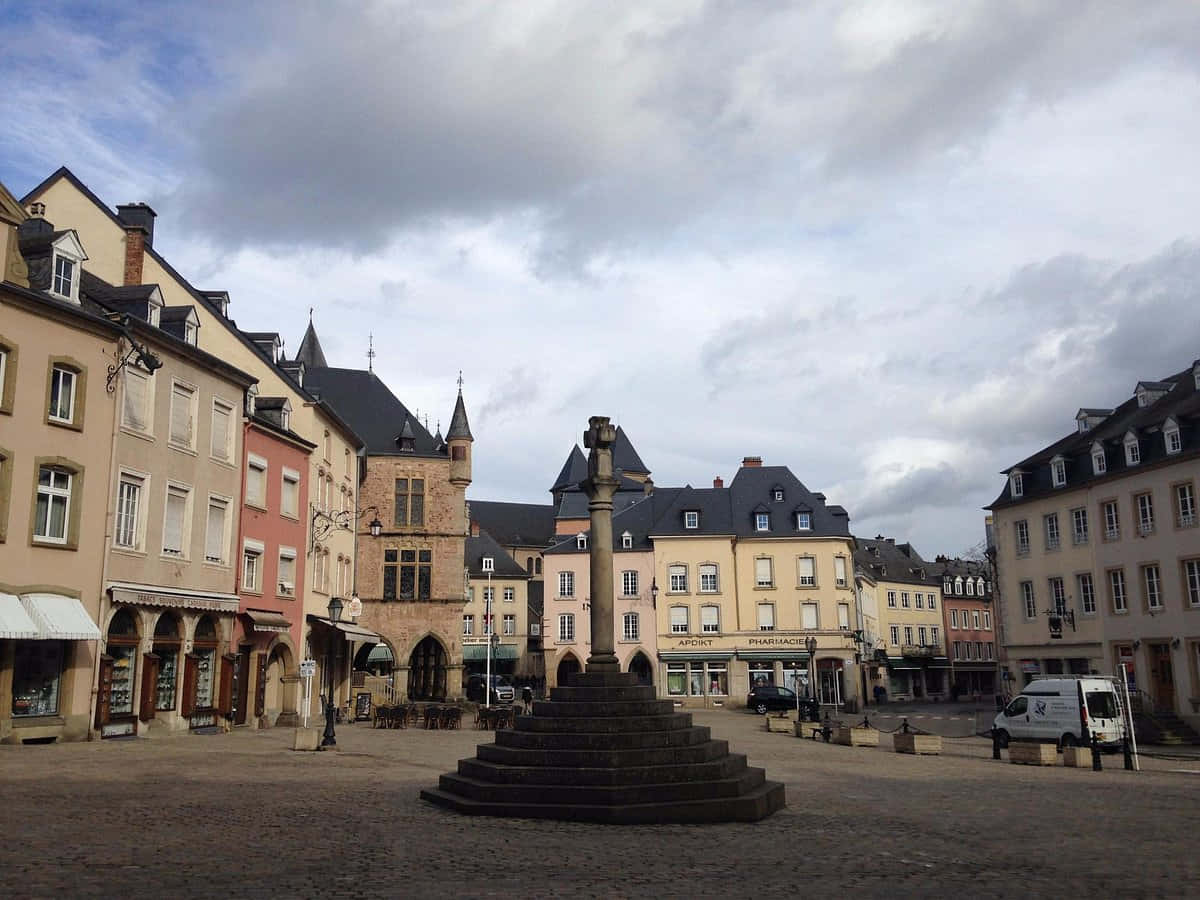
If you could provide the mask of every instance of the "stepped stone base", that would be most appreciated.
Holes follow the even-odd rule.
[[[758,821],[785,806],[784,785],[766,780],[763,769],[747,767],[745,756],[730,753],[726,741],[711,740],[709,728],[693,726],[690,713],[675,713],[673,701],[656,699],[653,687],[640,685],[632,674],[588,672],[573,676],[569,686],[552,688],[550,701],[535,701],[533,716],[517,716],[515,728],[495,732],[495,742],[478,746],[476,758],[460,760],[457,771],[441,776],[438,787],[421,791],[422,799],[466,814],[582,821],[614,824]]]

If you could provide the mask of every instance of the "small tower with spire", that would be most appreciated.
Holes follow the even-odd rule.
[[[450,458],[449,479],[452,484],[465,489],[472,481],[471,450],[473,439],[469,426],[462,393],[463,380],[461,370],[458,379],[458,396],[445,438]]]

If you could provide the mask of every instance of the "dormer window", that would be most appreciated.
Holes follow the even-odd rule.
[[[1061,456],[1056,456],[1051,462],[1051,466],[1052,482],[1054,487],[1062,487],[1066,485],[1066,460]]]
[[[783,488],[777,487],[773,489],[773,497],[775,502],[782,502],[784,499],[784,493]]]
[[[252,385],[247,389],[246,396],[246,413],[247,417],[254,417],[256,410],[256,403],[258,392],[257,386]]]
[[[699,511],[684,511],[684,527],[687,529],[697,529],[699,526]]]
[[[197,346],[198,326],[188,320],[184,325],[184,341],[190,345]]]
[[[770,525],[770,518],[768,513],[755,513],[755,530],[759,532],[764,532],[769,531]]]
[[[974,584],[973,580],[968,578],[965,583],[966,591],[966,596],[975,596]]]
[[[959,595],[963,595],[963,580],[961,576],[955,578],[955,594]]]
[[[1137,465],[1141,462],[1140,451],[1140,447],[1137,436],[1131,431],[1126,434],[1124,441],[1124,446],[1126,461],[1127,465],[1132,466]]]
[[[802,511],[796,513],[797,530],[806,531],[812,529],[811,513]]]
[[[622,534],[622,549],[632,549],[633,543],[633,538],[630,532],[626,531]]]
[[[1098,441],[1093,443],[1091,450],[1091,455],[1094,475],[1102,475],[1106,473],[1106,455],[1102,444]]]
[[[67,231],[52,243],[52,264],[50,274],[49,292],[59,298],[75,304],[79,304],[79,287],[81,263],[88,258],[73,231]]]
[[[76,262],[63,256],[56,254],[54,258],[54,270],[52,286],[52,292],[66,298],[72,298],[75,283],[76,269]]]
[[[284,430],[290,430],[290,406],[287,402],[280,410],[280,427]]]
[[[947,578],[944,581],[943,589],[945,594],[949,595],[953,593],[953,583],[951,579]]]
[[[1163,431],[1165,448],[1167,454],[1178,454],[1182,449],[1182,444],[1180,428],[1174,418],[1168,418],[1163,427]]]
[[[586,534],[580,533],[576,537],[576,544],[577,550],[586,550],[588,546],[588,543]]]
[[[1010,493],[1013,498],[1018,498],[1023,496],[1023,473],[1019,471],[1015,471],[1010,474]]]
[[[157,327],[161,327],[161,310],[163,305],[161,297],[152,296],[148,301],[147,310],[147,320],[150,325]],[[154,294],[157,295],[157,289]]]

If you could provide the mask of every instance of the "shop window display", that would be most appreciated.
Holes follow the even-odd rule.
[[[111,661],[111,683],[107,709],[108,717],[113,718],[133,715],[134,692],[139,635],[135,618],[129,610],[123,608],[115,614],[109,626],[106,653]]]
[[[164,614],[159,619],[155,631],[153,651],[160,659],[155,685],[155,709],[161,711],[170,711],[175,709],[176,702],[180,640],[177,620],[169,614]]]
[[[668,695],[675,696],[682,696],[686,694],[687,686],[687,668],[685,663],[668,663],[667,668],[667,687]]]
[[[61,641],[17,641],[15,647],[12,701],[12,715],[16,717],[57,715],[58,711],[58,702],[63,656],[63,647]]]

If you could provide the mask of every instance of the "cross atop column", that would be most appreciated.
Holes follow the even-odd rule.
[[[608,417],[602,416],[594,416],[589,419],[589,428],[584,434],[584,444],[589,449],[588,466],[589,480],[596,481],[614,480],[612,447],[616,440],[616,429],[612,426]]]

